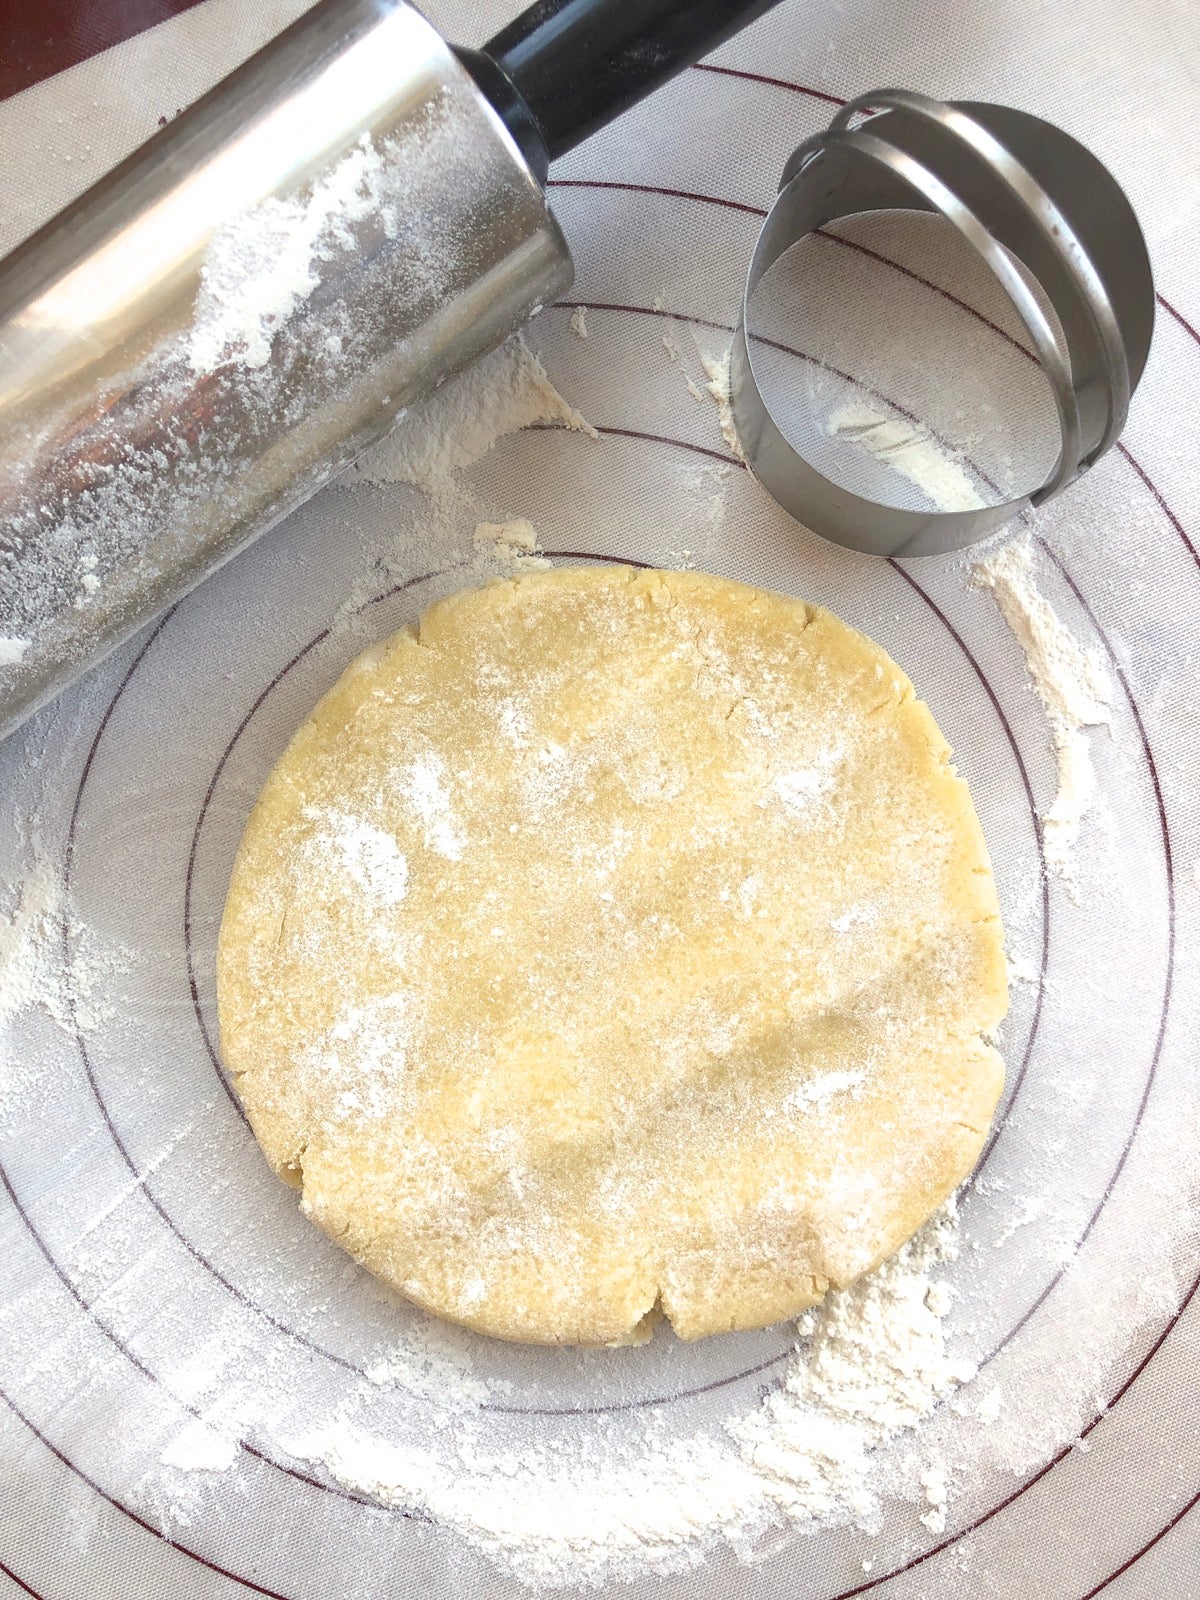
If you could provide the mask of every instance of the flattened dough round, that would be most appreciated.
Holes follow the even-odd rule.
[[[978,820],[932,716],[887,654],[828,612],[787,597],[696,573],[576,566],[499,582],[435,603],[418,624],[358,658],[298,731],[272,773],[247,825],[232,877],[218,954],[223,1055],[273,1169],[302,1188],[302,1210],[373,1272],[431,1311],[504,1339],[595,1344],[636,1339],[661,1308],[684,1338],[769,1324],[793,1315],[889,1256],[961,1181],[976,1160],[1002,1085],[1002,1062],[982,1037],[1005,1013],[1006,978],[996,890]]]

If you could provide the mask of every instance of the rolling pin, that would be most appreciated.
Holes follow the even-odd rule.
[[[549,163],[773,5],[773,0],[540,0],[480,49],[453,49],[406,0],[322,0],[0,263],[0,739],[111,650],[326,484],[427,392],[498,344],[571,284],[571,255],[544,197]]]

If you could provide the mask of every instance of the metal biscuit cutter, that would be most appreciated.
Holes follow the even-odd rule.
[[[868,554],[911,557],[947,553],[978,542],[1021,512],[1050,500],[1105,454],[1118,439],[1147,359],[1154,321],[1154,287],[1144,239],[1129,200],[1101,162],[1069,135],[1038,117],[1004,106],[975,102],[942,102],[904,90],[882,88],[848,103],[824,131],[800,144],[783,169],[781,187],[755,245],[731,355],[731,405],[746,458],[754,474],[785,510],[826,539]],[[748,328],[751,302],[764,273],[810,232],[851,215],[886,210],[919,210],[942,215],[986,264],[1016,310],[1053,392],[1061,440],[1057,461],[1040,488],[998,504],[962,511],[907,510],[862,497],[821,474],[785,436],[763,396]],[[1017,262],[1039,283],[1059,325],[1055,328]]]

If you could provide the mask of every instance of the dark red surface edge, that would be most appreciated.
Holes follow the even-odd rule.
[[[0,0],[0,101],[27,88],[195,6],[201,0]]]

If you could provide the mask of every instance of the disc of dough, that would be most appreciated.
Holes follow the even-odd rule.
[[[554,569],[457,594],[354,662],[290,741],[250,817],[232,875],[217,957],[223,1055],[267,1160],[301,1191],[302,1210],[367,1268],[430,1311],[507,1340],[600,1344],[640,1338],[662,1311],[684,1339],[788,1318],[895,1252],[975,1164],[1002,1085],[1002,1062],[984,1038],[1006,1011],[1006,973],[996,892],[980,825],[932,715],[886,652],[821,608],[716,577],[611,566]]]

